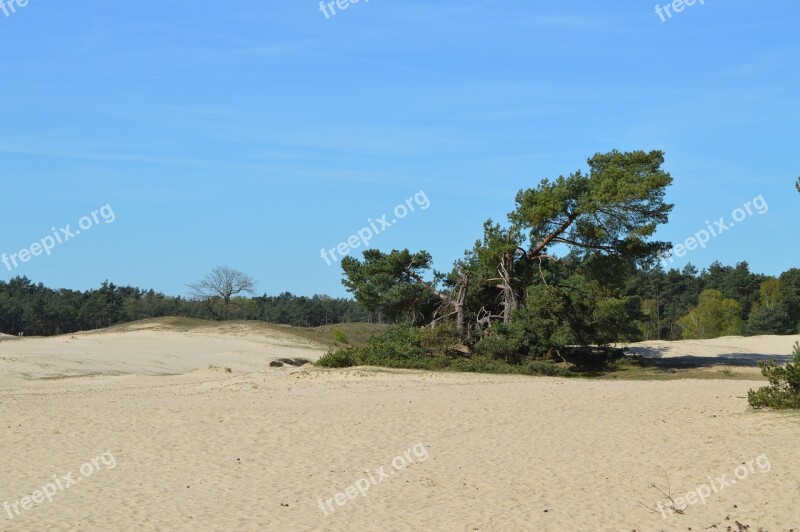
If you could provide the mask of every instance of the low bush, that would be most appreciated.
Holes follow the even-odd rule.
[[[347,348],[329,351],[326,355],[322,356],[316,363],[318,366],[330,368],[340,368],[351,367],[359,365],[359,360],[356,353],[356,348],[348,347]]]
[[[349,344],[349,339],[347,335],[343,330],[339,329],[334,329],[333,334],[333,339],[337,342],[343,344]]]
[[[800,342],[794,348],[794,363],[788,363],[783,367],[777,365],[772,361],[760,363],[762,373],[769,381],[770,385],[756,390],[750,390],[748,394],[748,403],[755,408],[800,409]]]
[[[556,364],[550,361],[531,360],[518,364],[513,364],[500,360],[490,358],[483,356],[476,356],[469,358],[454,360],[447,369],[462,372],[494,373],[501,374],[543,375],[548,376],[560,376],[565,377],[573,375],[568,368]]]
[[[470,356],[458,345],[454,328],[447,325],[432,329],[401,326],[393,327],[384,333],[369,340],[365,346],[349,347],[329,352],[316,363],[321,367],[338,368],[364,365],[405,369],[444,370],[467,372],[567,376],[571,374],[567,368],[545,360],[524,360],[518,363],[510,363],[503,359],[481,354]]]

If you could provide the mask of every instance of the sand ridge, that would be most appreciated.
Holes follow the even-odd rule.
[[[122,375],[126,374],[155,375],[179,374],[210,366],[228,367],[238,372],[261,370],[271,361],[281,357],[317,359],[327,351],[324,347],[289,334],[277,333],[240,325],[229,325],[188,330],[160,329],[158,324],[131,324],[122,330],[71,334],[57,337],[12,339],[0,342],[0,374],[30,378],[57,378],[100,375]]]

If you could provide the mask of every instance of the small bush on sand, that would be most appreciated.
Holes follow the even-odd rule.
[[[340,368],[351,367],[359,365],[359,360],[353,347],[348,347],[342,349],[332,350],[318,360],[316,364],[321,367],[334,368]]]
[[[317,364],[324,367],[347,367],[360,365],[377,366],[411,369],[443,369],[447,364],[447,358],[440,354],[447,349],[446,333],[440,331],[403,326],[389,328],[385,333],[371,338],[366,345],[346,347],[329,353],[321,358]]]
[[[750,390],[748,394],[748,403],[755,408],[796,409],[800,408],[800,342],[794,346],[794,363],[789,363],[784,367],[777,366],[773,361],[759,363],[762,373],[769,381],[770,385],[756,390]]]

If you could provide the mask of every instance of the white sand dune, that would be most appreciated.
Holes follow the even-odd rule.
[[[128,374],[151,375],[180,374],[212,365],[229,368],[237,372],[261,370],[276,358],[305,358],[314,361],[326,352],[325,348],[289,334],[237,325],[180,330],[169,328],[161,331],[158,323],[147,322],[126,327],[124,330],[83,333],[49,338],[15,338],[0,342],[0,374],[23,376],[27,378],[53,378],[98,375],[121,375]]]
[[[739,530],[737,521],[751,530],[800,531],[799,414],[748,411],[746,391],[764,382],[735,380],[618,381],[416,372],[366,368],[334,370],[265,367],[265,361],[291,352],[277,338],[265,339],[262,333],[209,331],[184,333],[148,330],[2,342],[0,360],[0,467],[0,502],[16,503],[59,475],[78,477],[82,465],[105,452],[112,453],[116,466],[111,470],[102,463],[92,475],[12,518],[0,507],[0,530],[325,530],[580,531]],[[680,496],[723,475],[733,480],[737,467],[762,455],[769,461],[769,472],[758,468],[678,515],[664,517],[643,508],[661,497],[652,484]],[[318,505],[382,467],[389,476],[326,515]],[[725,351],[770,354],[785,341],[766,338],[757,343],[724,339]],[[711,356],[693,344],[676,350],[683,355]],[[298,342],[294,352],[310,357],[322,350]],[[391,461],[405,452],[408,467],[394,472]],[[205,369],[209,364],[237,367],[235,374]],[[417,444],[423,444],[427,459],[408,453]],[[37,377],[61,375],[101,375],[55,380]],[[112,370],[136,375],[102,376]]]

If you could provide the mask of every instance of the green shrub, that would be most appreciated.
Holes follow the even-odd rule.
[[[442,333],[419,329],[407,326],[397,326],[389,329],[385,332],[370,339],[366,345],[348,347],[331,352],[321,358],[318,365],[325,367],[348,367],[360,365],[365,365],[403,368],[426,369],[430,366],[437,349],[443,345]]]
[[[476,355],[512,363],[519,363],[522,359],[528,355],[529,348],[519,336],[513,336],[505,334],[504,332],[489,334],[480,339],[476,344],[473,351]]]
[[[359,359],[355,348],[349,347],[347,348],[341,349],[329,352],[317,361],[316,365],[329,368],[338,368],[351,367],[360,365]]]
[[[422,329],[408,326],[398,326],[390,329],[384,334],[374,337],[364,346],[358,348],[358,358],[362,365],[378,366],[407,369],[421,369],[438,370],[447,367],[449,360],[448,354],[453,352],[455,344],[450,329],[445,326],[434,329],[426,328]]]
[[[541,361],[533,360],[527,362],[523,367],[521,373],[528,375],[560,376],[565,377],[573,375],[569,369],[555,364],[549,361]]]
[[[348,347],[330,352],[321,358],[316,364],[322,367],[337,368],[363,365],[404,369],[414,369],[438,371],[443,370],[466,372],[568,376],[570,371],[549,361],[529,360],[515,363],[485,355],[466,356],[459,350],[454,328],[448,325],[432,329],[428,328],[421,329],[404,326],[392,327],[384,333],[371,339],[364,346]]]
[[[474,357],[455,360],[450,364],[449,369],[460,372],[493,373],[518,373],[518,368],[503,361],[483,356],[474,356]]]
[[[516,355],[518,350],[513,340],[505,336],[492,334],[483,337],[476,343],[473,349],[476,355],[496,359],[508,360]]]
[[[337,342],[343,344],[349,344],[349,339],[346,333],[340,329],[333,329],[333,339]]]
[[[557,376],[567,377],[573,374],[566,368],[549,361],[532,360],[519,364],[513,364],[483,356],[472,356],[474,357],[454,360],[448,369],[461,372],[534,375]]]
[[[484,356],[514,364],[520,364],[530,358],[544,358],[549,349],[549,344],[543,340],[541,335],[537,333],[537,325],[530,319],[527,310],[523,308],[515,312],[515,319],[510,323],[494,323],[488,328],[482,331],[482,336],[473,348],[473,353],[479,356]]]
[[[788,363],[783,367],[778,366],[772,361],[759,363],[762,373],[769,381],[770,385],[756,390],[750,390],[748,394],[748,403],[755,408],[800,409],[800,342],[794,348],[794,363]]]

